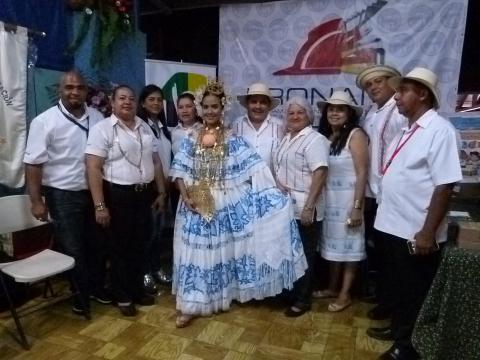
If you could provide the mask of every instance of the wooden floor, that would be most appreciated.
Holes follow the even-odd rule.
[[[358,302],[341,313],[333,314],[327,311],[328,300],[315,300],[311,311],[296,319],[288,318],[283,315],[284,307],[276,299],[233,306],[230,311],[206,318],[195,319],[189,328],[175,329],[175,298],[165,289],[154,306],[140,307],[138,315],[133,318],[122,317],[115,307],[92,303],[92,321],[87,321],[72,313],[68,300],[22,318],[32,349],[24,352],[12,336],[14,322],[4,316],[0,320],[0,359],[73,359],[161,359],[194,360],[295,359],[323,359],[327,360],[346,359],[376,359],[391,343],[377,341],[365,336],[366,327],[383,324],[367,319],[365,314],[372,305]]]

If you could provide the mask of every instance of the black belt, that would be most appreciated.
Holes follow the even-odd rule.
[[[125,191],[138,192],[142,192],[147,191],[153,189],[153,182],[147,183],[140,183],[128,185],[124,185],[112,183],[110,182],[104,181],[107,187],[108,186],[112,188],[121,190]]]

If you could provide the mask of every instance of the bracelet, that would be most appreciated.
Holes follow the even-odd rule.
[[[98,202],[100,203],[96,203],[94,206],[95,211],[102,211],[106,209],[106,206],[104,202]]]
[[[362,207],[361,200],[355,200],[354,203],[354,209],[361,209]]]

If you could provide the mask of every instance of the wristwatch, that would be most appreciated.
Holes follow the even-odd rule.
[[[106,209],[105,203],[103,202],[98,202],[100,203],[96,203],[94,206],[95,211],[102,211]]]

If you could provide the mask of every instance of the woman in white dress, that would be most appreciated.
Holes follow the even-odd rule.
[[[342,311],[352,304],[350,292],[359,263],[366,258],[364,235],[363,212],[364,197],[368,171],[368,140],[367,136],[358,124],[363,109],[359,106],[354,105],[349,95],[343,91],[335,91],[328,100],[318,102],[322,115],[319,132],[331,140],[329,162],[329,169],[326,187],[326,205],[325,220],[323,224],[323,236],[321,242],[321,256],[330,262],[329,286],[327,290],[319,291],[314,294],[315,297],[337,297],[334,301],[329,304],[328,310],[332,312]],[[340,281],[340,292],[336,291]]]
[[[221,83],[210,81],[205,90],[199,93],[198,102],[202,107],[204,123],[197,136],[185,138],[172,163],[170,174],[178,186],[182,198],[177,211],[174,234],[174,266],[172,291],[176,296],[176,306],[179,313],[176,320],[176,327],[185,327],[194,316],[203,316],[229,309],[232,300],[244,302],[254,299],[261,299],[281,293],[283,289],[291,289],[295,281],[304,274],[306,262],[289,198],[276,188],[274,179],[266,163],[248,145],[243,138],[234,135],[222,125],[223,108],[228,101]]]

